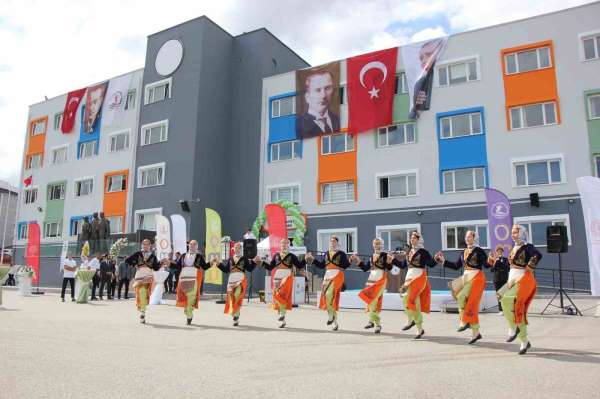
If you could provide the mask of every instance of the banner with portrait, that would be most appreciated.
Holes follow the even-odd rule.
[[[108,82],[104,82],[87,88],[86,102],[83,120],[83,131],[86,133],[90,133],[94,130],[94,126],[99,117],[107,90]]]
[[[296,138],[307,138],[340,131],[340,62],[337,61],[316,67],[296,71],[296,97],[295,101],[296,123]],[[281,112],[275,114],[280,116]],[[282,101],[277,105],[281,106]]]

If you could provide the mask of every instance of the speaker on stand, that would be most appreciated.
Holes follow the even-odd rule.
[[[257,239],[243,239],[243,255],[248,259],[254,259],[257,255]],[[249,302],[252,296],[253,282],[253,272],[251,272],[250,275],[249,290],[248,288],[247,302]]]

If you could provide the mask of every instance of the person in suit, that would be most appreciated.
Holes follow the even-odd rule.
[[[305,80],[305,88],[304,99],[308,107],[307,112],[300,116],[296,122],[296,128],[298,137],[311,137],[326,133],[332,133],[340,131],[340,120],[339,115],[335,114],[330,108],[335,87],[332,73],[328,71],[319,71],[307,76]]]
[[[433,79],[433,69],[438,55],[441,51],[443,49],[444,43],[441,39],[434,39],[423,44],[419,53],[419,58],[421,65],[421,71],[420,78],[414,83],[413,98],[413,104],[409,118],[413,119],[416,118],[418,111],[429,109],[429,103]]]
[[[504,257],[504,249],[501,245],[497,245],[495,250],[496,254],[496,259],[491,268],[490,271],[494,273],[494,277],[493,280],[496,292],[498,291],[507,283],[510,270],[510,266],[506,257]],[[500,299],[498,299],[499,314],[503,315],[502,305]]]

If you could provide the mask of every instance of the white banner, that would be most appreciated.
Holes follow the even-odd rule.
[[[577,178],[577,185],[580,193],[584,219],[587,242],[590,276],[590,285],[593,296],[600,296],[600,179],[589,176]]]
[[[164,259],[168,257],[172,250],[171,247],[171,239],[170,224],[169,219],[162,215],[156,215],[156,245],[155,252],[156,250],[156,255],[159,261]]]
[[[104,102],[102,114],[102,121],[104,126],[116,126],[120,124],[127,100],[128,93],[131,83],[131,75],[124,75],[110,80]]]
[[[183,215],[175,214],[170,216],[172,224],[173,246],[173,251],[183,254],[187,253],[186,236],[186,223]]]

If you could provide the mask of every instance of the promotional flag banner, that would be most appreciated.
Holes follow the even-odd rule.
[[[105,126],[109,126],[113,127],[120,124],[124,113],[129,89],[132,82],[131,75],[125,75],[110,80],[104,102],[103,109],[103,119]]]
[[[443,37],[418,43],[401,46],[402,58],[408,86],[410,109],[409,117],[412,119],[418,118],[420,111],[428,110],[430,106],[434,69],[436,63],[445,49],[447,43],[448,37]]]
[[[104,82],[97,85],[93,86],[87,88],[86,102],[83,120],[83,131],[90,134],[94,129],[95,124],[101,112],[108,84],[108,82]]]
[[[513,242],[511,237],[512,223],[512,218],[510,201],[505,194],[495,189],[487,188],[485,190],[487,209],[487,214],[489,226],[490,244],[491,251],[494,251],[498,245],[503,246],[505,255],[509,253],[512,247]]]
[[[61,125],[61,131],[63,134],[67,134],[71,132],[73,128],[76,116],[77,111],[85,93],[88,88],[82,88],[84,89],[75,90],[68,93],[63,113],[63,117]]]
[[[279,252],[281,240],[288,237],[286,212],[284,208],[277,204],[267,204],[265,207],[266,218],[269,231],[269,236],[270,252],[272,256],[278,252]]]
[[[178,252],[184,255],[187,251],[186,232],[186,224],[185,220],[183,216],[178,214],[170,215],[172,226],[172,234],[173,240],[172,244],[174,252]]]
[[[30,222],[28,226],[28,237],[26,250],[25,254],[25,258],[26,264],[34,269],[35,273],[32,280],[33,285],[39,281],[40,250],[40,225],[36,222]]]
[[[329,133],[340,132],[340,62],[336,61],[325,65],[296,71],[296,98],[295,102],[296,124],[296,138],[307,138]],[[273,104],[278,109],[272,109],[272,115],[284,115],[288,113],[293,114],[293,104],[280,101]]]
[[[167,258],[171,252],[171,237],[170,224],[169,219],[162,215],[156,215],[155,219],[156,225],[156,246],[155,250],[157,258],[160,261]]]
[[[206,207],[206,244],[205,257],[207,261],[216,257],[220,262],[221,256],[221,219],[218,213],[212,209]],[[214,266],[206,270],[204,283],[214,284],[218,285],[222,284],[223,279],[221,270]]]
[[[349,123],[348,130],[353,133],[364,132],[377,127],[386,126],[392,124],[393,102],[395,91],[396,70],[398,49],[392,48],[384,50],[349,58],[347,62],[348,99],[349,109]]]
[[[592,296],[600,296],[600,179],[589,176],[580,177],[576,180],[581,199],[587,243],[588,254],[590,274],[590,283]]]

